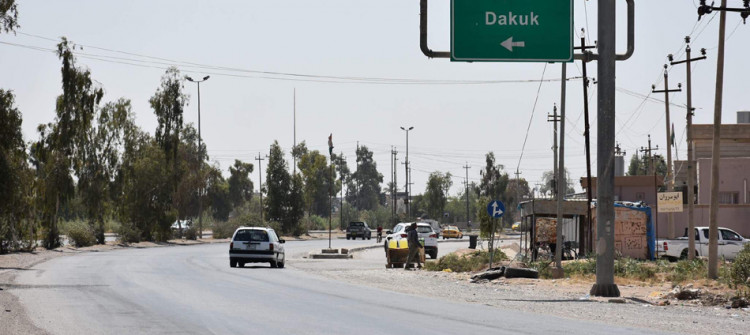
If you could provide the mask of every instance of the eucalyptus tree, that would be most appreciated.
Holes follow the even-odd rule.
[[[448,199],[448,192],[453,183],[452,180],[452,176],[450,172],[443,173],[436,171],[429,175],[424,195],[426,203],[426,209],[430,218],[438,220],[443,216]]]
[[[15,29],[19,28],[18,21],[18,12],[17,5],[15,0],[0,0],[0,32],[15,32]]]
[[[250,176],[254,169],[254,165],[251,163],[246,163],[239,160],[235,160],[234,165],[229,167],[230,177],[228,181],[228,186],[229,198],[234,208],[235,207],[239,207],[252,199],[254,186]]]
[[[354,197],[356,209],[363,210],[373,210],[377,208],[380,203],[380,193],[381,187],[380,185],[383,181],[383,175],[377,171],[377,164],[373,158],[373,153],[365,146],[360,146],[357,150],[357,170],[352,174],[352,178],[357,186]]]
[[[291,176],[288,170],[288,164],[284,158],[284,153],[276,140],[271,146],[268,161],[268,165],[266,169],[266,183],[267,195],[265,203],[265,209],[267,220],[280,223],[283,233],[298,233],[300,229],[299,221],[304,215],[303,183],[302,178],[299,174]]]

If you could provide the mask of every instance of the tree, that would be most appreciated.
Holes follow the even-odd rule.
[[[229,215],[233,208],[233,204],[231,198],[230,185],[223,177],[220,170],[216,167],[207,167],[207,171],[205,173],[207,176],[207,180],[206,195],[207,201],[204,201],[204,204],[209,204],[210,206],[213,218],[217,220],[226,221],[229,219]],[[250,185],[250,193],[252,193],[252,182]],[[250,167],[252,171],[252,164]]]
[[[667,167],[666,162],[663,156],[659,155],[653,155],[652,159],[646,156],[640,156],[636,155],[631,156],[631,160],[628,169],[627,175],[631,176],[642,175],[651,175],[651,164],[655,163],[657,175],[665,176],[667,171]]]
[[[104,244],[104,220],[111,197],[110,188],[121,162],[119,148],[123,145],[124,128],[127,122],[132,122],[132,117],[130,101],[125,99],[121,99],[116,102],[109,103],[99,110],[96,126],[88,129],[86,141],[82,150],[85,154],[86,161],[81,163],[77,187],[83,200],[90,226],[99,244]]]
[[[312,214],[327,218],[330,214],[330,209],[329,205],[331,192],[338,193],[338,186],[335,182],[335,175],[332,175],[331,167],[328,163],[326,157],[316,150],[307,152],[301,156],[298,162],[299,169],[302,175],[304,193],[304,201],[309,214]],[[334,183],[332,188],[332,178]]]
[[[299,221],[304,215],[303,184],[302,178],[298,175],[290,176],[287,163],[283,158],[284,153],[276,140],[271,146],[268,163],[266,181],[267,196],[265,203],[265,209],[267,220],[281,223],[282,233],[289,233],[296,234],[300,233],[300,228]]]
[[[524,178],[516,179],[511,178],[509,182],[504,195],[501,200],[505,204],[506,210],[502,220],[507,223],[511,223],[519,221],[521,219],[519,210],[518,209],[518,204],[531,196],[531,192],[528,183]]]
[[[373,158],[373,153],[365,146],[360,146],[357,150],[357,170],[352,174],[352,178],[357,186],[356,193],[354,197],[356,207],[360,210],[375,210],[380,203],[380,185],[383,180],[383,176],[377,170],[377,165]]]
[[[453,177],[450,172],[443,173],[436,171],[429,175],[424,195],[426,202],[427,212],[431,219],[439,220],[444,214],[448,196],[448,192],[453,183],[451,178]]]
[[[229,167],[230,175],[228,182],[229,199],[234,207],[240,207],[246,202],[251,200],[253,193],[254,186],[249,176],[253,172],[254,168],[253,163],[245,163],[239,160],[235,160],[234,165]]]
[[[184,107],[187,102],[187,97],[183,92],[183,80],[178,69],[174,67],[170,67],[162,77],[161,85],[150,99],[149,102],[157,118],[158,124],[155,134],[155,138],[157,142],[164,151],[167,162],[176,160],[179,141],[179,137],[183,124],[183,119]]]
[[[495,157],[493,152],[486,153],[486,165],[484,169],[480,171],[481,181],[476,191],[479,196],[483,196],[492,199],[499,199],[500,197],[506,190],[509,180],[508,174],[503,171],[503,166],[495,163]]]
[[[33,234],[35,223],[29,218],[30,206],[30,200],[32,196],[32,177],[31,172],[26,163],[27,156],[21,128],[22,122],[22,114],[14,105],[15,98],[12,92],[0,89],[0,254],[20,249],[21,245],[20,239],[25,238],[35,242]]]
[[[0,0],[0,32],[15,32],[15,29],[20,27],[18,24],[18,16],[17,5],[14,0]]]
[[[557,188],[556,179],[557,179],[553,170],[550,170],[543,173],[542,180],[542,185],[540,188],[541,193],[553,195],[557,193]],[[570,194],[575,193],[574,185],[572,180],[571,180],[569,172],[566,167],[565,171],[566,187],[566,194]]]

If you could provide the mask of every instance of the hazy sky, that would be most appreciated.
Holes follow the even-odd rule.
[[[60,62],[52,51],[62,35],[84,48],[78,52],[78,65],[90,68],[93,77],[106,91],[104,102],[124,97],[132,100],[138,125],[153,134],[157,122],[148,103],[168,65],[176,65],[185,74],[195,77],[212,76],[201,88],[202,133],[211,158],[225,172],[234,159],[252,162],[259,152],[264,156],[273,140],[278,140],[287,153],[293,144],[293,92],[296,88],[297,142],[305,140],[310,148],[326,152],[328,135],[332,132],[336,152],[343,152],[353,170],[357,142],[372,149],[385,182],[390,182],[390,149],[395,145],[400,163],[404,161],[405,135],[399,126],[415,126],[409,137],[409,154],[413,169],[414,193],[423,192],[428,174],[433,171],[450,171],[454,176],[453,196],[463,185],[466,163],[470,164],[469,181],[478,181],[485,154],[492,150],[510,175],[518,168],[532,186],[540,181],[543,172],[552,168],[552,126],[545,117],[560,100],[561,64],[532,63],[460,63],[442,59],[427,59],[419,50],[419,0],[397,0],[140,1],[43,1],[23,0],[18,4],[20,28],[17,33],[0,35],[0,87],[13,90],[24,119],[23,128],[26,141],[36,140],[36,125],[54,120],[55,97],[61,93]],[[693,64],[695,123],[712,123],[719,14],[710,14],[697,21],[696,0],[636,1],[636,50],[631,60],[617,63],[617,139],[629,157],[646,144],[649,133],[662,150],[666,143],[663,94],[648,96],[652,83],[662,88],[662,67],[669,52],[683,60],[684,36],[692,35],[694,56],[702,46],[708,49],[708,60]],[[750,110],[747,85],[750,27],[742,24],[738,13],[728,13],[723,123],[735,123],[737,110]],[[568,64],[567,106],[566,162],[574,180],[585,175],[582,105],[581,63]],[[450,0],[430,0],[429,45],[434,50],[448,50],[450,41]],[[596,1],[574,0],[575,32],[587,27],[587,39],[596,40]],[[680,159],[685,159],[685,91],[670,96]],[[191,98],[183,120],[197,124],[197,91],[194,83],[185,83]],[[625,50],[625,1],[618,1],[618,53]],[[590,88],[594,172],[596,159],[596,84]],[[670,87],[686,80],[684,64],[670,70]],[[398,184],[403,190],[404,168],[399,163]],[[596,61],[588,64],[589,75],[596,78]],[[518,163],[529,125],[528,142]],[[741,0],[728,0],[730,6],[741,6]]]

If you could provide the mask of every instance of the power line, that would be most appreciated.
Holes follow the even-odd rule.
[[[535,111],[540,94],[541,87],[542,82],[540,82],[537,92],[531,115],[529,121],[523,143],[516,170],[520,170],[520,164],[523,156],[529,133]],[[547,63],[545,63],[543,70],[542,77],[541,75],[542,81],[546,71]]]

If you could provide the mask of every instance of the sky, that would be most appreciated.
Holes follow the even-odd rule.
[[[384,188],[391,179],[390,149],[398,150],[397,182],[403,191],[406,134],[400,127],[415,127],[409,134],[409,158],[412,168],[413,194],[423,193],[430,172],[449,172],[454,176],[451,196],[462,190],[468,164],[468,181],[479,182],[485,154],[491,150],[510,176],[517,170],[534,188],[553,164],[553,129],[546,117],[561,100],[561,64],[496,62],[468,63],[426,58],[419,50],[419,0],[333,0],[199,1],[195,0],[67,1],[22,0],[18,5],[20,27],[15,34],[0,34],[0,88],[12,90],[22,115],[25,141],[37,140],[36,125],[55,120],[55,99],[61,92],[60,61],[53,52],[62,35],[81,47],[77,52],[78,65],[89,69],[94,80],[105,90],[104,102],[130,98],[138,126],[153,134],[158,123],[147,101],[154,94],[167,67],[176,65],[182,73],[198,79],[210,74],[210,79],[201,85],[201,130],[211,161],[226,173],[235,159],[257,164],[256,157],[265,155],[276,139],[291,159],[296,104],[296,142],[305,141],[310,149],[326,152],[328,135],[333,134],[334,151],[347,157],[350,169],[354,169],[357,144],[369,147],[384,178]],[[664,94],[650,94],[652,84],[663,90],[663,67],[669,54],[684,60],[684,36],[692,36],[693,57],[706,47],[708,59],[693,64],[693,101],[696,124],[713,123],[719,17],[715,12],[697,20],[697,0],[635,1],[635,53],[629,60],[616,63],[616,139],[626,154],[626,161],[647,143],[648,134],[666,156],[666,131]],[[736,111],[750,110],[747,84],[750,29],[736,13],[728,13],[722,123],[736,123]],[[581,61],[567,65],[565,163],[575,181],[585,175]],[[685,160],[685,64],[668,68],[670,89],[683,82],[683,92],[670,94],[670,113],[678,142],[672,158]],[[430,0],[429,9],[428,44],[435,51],[450,50],[450,0]],[[575,44],[583,27],[589,45],[596,41],[597,1],[573,0]],[[626,48],[626,1],[617,1],[618,54]],[[185,90],[191,97],[184,116],[185,123],[198,123],[197,86],[186,81]],[[596,172],[596,84],[589,89],[592,136],[592,171]],[[587,64],[588,76],[596,78],[596,61]],[[728,0],[729,6],[741,7],[741,0]]]

